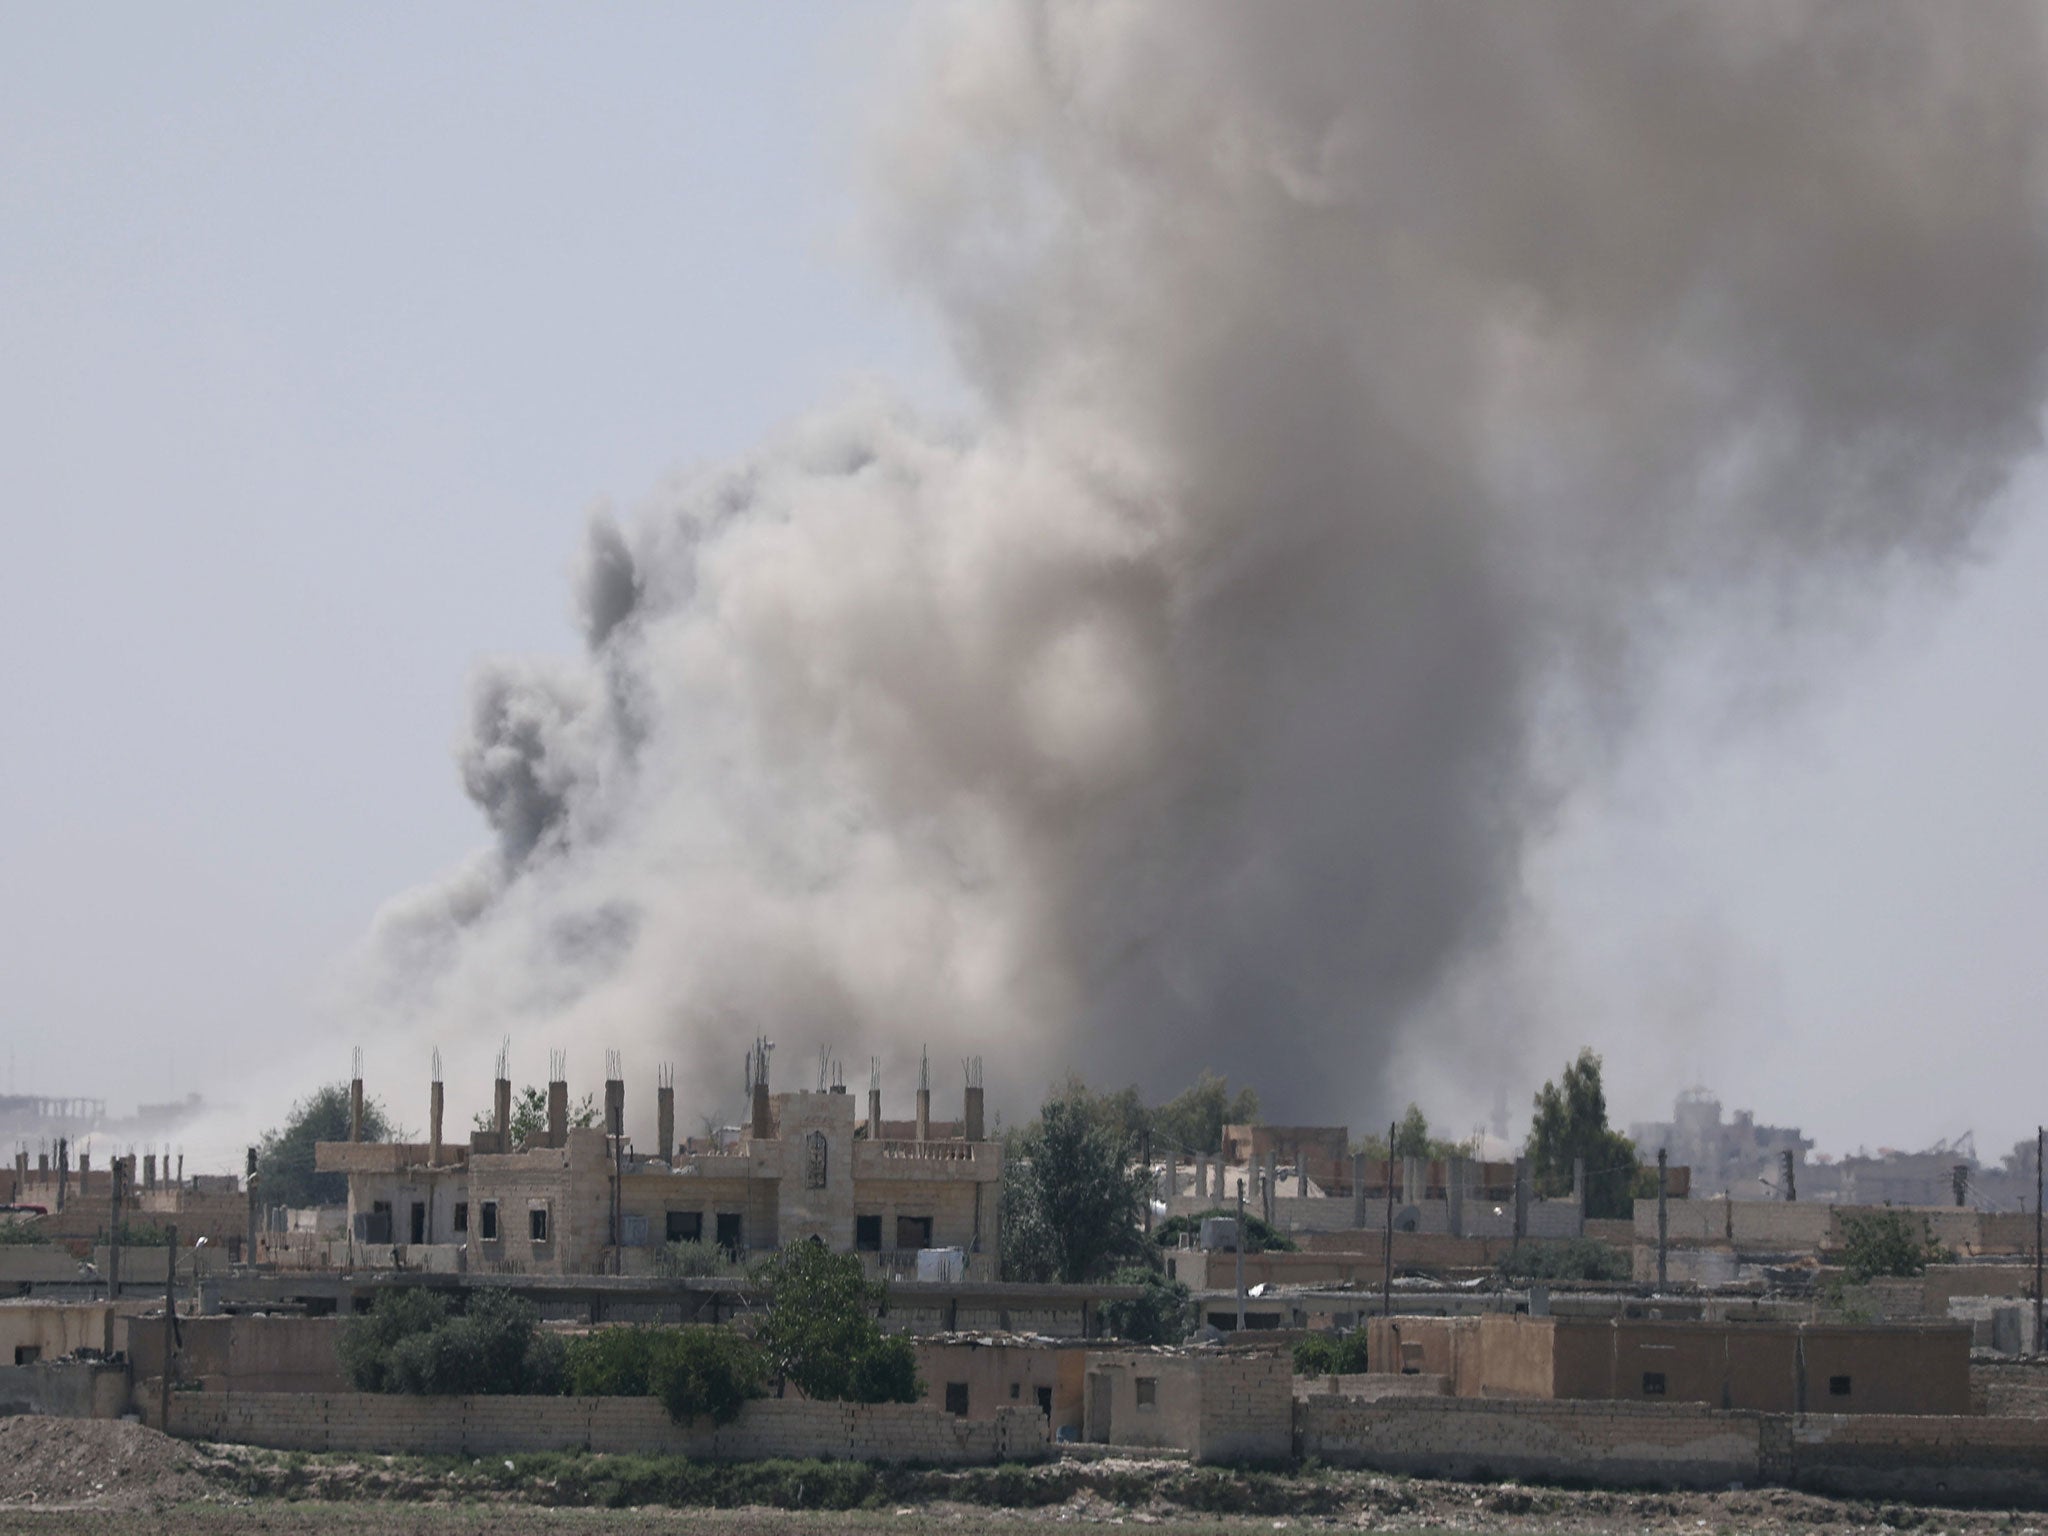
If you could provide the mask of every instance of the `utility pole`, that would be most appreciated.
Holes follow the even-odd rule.
[[[1663,1292],[1667,1284],[1668,1218],[1667,1208],[1668,1188],[1668,1149],[1660,1148],[1658,1152],[1658,1241],[1657,1282],[1659,1293]]]
[[[175,1329],[175,1267],[178,1234],[176,1224],[166,1226],[167,1246],[167,1264],[160,1386],[160,1431],[170,1434],[171,1378]]]
[[[1153,1214],[1152,1207],[1156,1185],[1152,1167],[1152,1139],[1149,1129],[1143,1134],[1141,1156],[1145,1174],[1146,1195],[1143,1212],[1143,1230],[1149,1236],[1153,1229]],[[1172,1191],[1169,1187],[1168,1194],[1169,1203]]]
[[[2043,1225],[2042,1198],[2044,1187],[2043,1153],[2044,1149],[2044,1128],[2037,1124],[2036,1171],[2037,1179],[2036,1224],[2035,1305],[2035,1333],[2034,1348],[2037,1355],[2048,1353],[2048,1348],[2044,1348],[2043,1327]]]
[[[1245,1309],[1246,1296],[1245,1275],[1245,1250],[1247,1243],[1245,1224],[1245,1199],[1244,1182],[1240,1179],[1237,1191],[1236,1246],[1235,1267],[1236,1309],[1236,1332],[1241,1339],[1246,1326]]]
[[[1391,1293],[1394,1202],[1393,1154],[1397,1125],[1390,1121],[1386,1175],[1387,1193],[1383,1261],[1383,1317],[1391,1314]]]

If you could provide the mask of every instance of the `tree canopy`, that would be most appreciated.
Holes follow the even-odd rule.
[[[1925,1216],[1909,1217],[1900,1211],[1886,1210],[1864,1214],[1841,1213],[1840,1219],[1843,1231],[1843,1278],[1850,1284],[1861,1284],[1878,1277],[1910,1277],[1920,1275],[1930,1262],[1942,1262],[1953,1257],[1936,1239]]]
[[[1145,1262],[1141,1223],[1150,1183],[1149,1170],[1134,1164],[1135,1148],[1085,1101],[1056,1097],[1045,1104],[1037,1121],[1017,1134],[1005,1162],[1000,1208],[1003,1270],[1010,1280],[1078,1283],[1105,1279],[1125,1260]]]
[[[832,1253],[820,1243],[805,1241],[785,1246],[755,1271],[770,1300],[754,1334],[771,1370],[814,1399],[866,1402],[915,1402],[920,1392],[913,1348],[904,1337],[884,1334],[875,1315],[887,1296],[882,1284],[867,1281],[857,1255]]]
[[[1231,1095],[1227,1079],[1205,1070],[1191,1087],[1152,1112],[1154,1135],[1169,1147],[1189,1153],[1216,1154],[1222,1150],[1222,1133],[1224,1125],[1257,1123],[1260,1111],[1257,1094],[1248,1086]]]
[[[1554,1198],[1571,1194],[1575,1160],[1583,1158],[1586,1172],[1587,1215],[1597,1218],[1625,1218],[1631,1214],[1638,1159],[1633,1141],[1608,1127],[1600,1057],[1587,1047],[1565,1069],[1559,1081],[1546,1083],[1534,1098],[1535,1115],[1527,1146],[1532,1186],[1537,1194]]]
[[[315,1143],[346,1141],[349,1136],[349,1085],[343,1081],[325,1085],[305,1099],[294,1103],[283,1126],[266,1132],[259,1141],[257,1167],[259,1196],[265,1204],[290,1206],[337,1205],[347,1201],[346,1174],[315,1172]],[[381,1142],[391,1139],[391,1125],[380,1102],[365,1100],[362,1134],[365,1141]]]
[[[422,1288],[398,1288],[380,1294],[369,1312],[344,1319],[335,1350],[341,1366],[359,1391],[424,1395],[551,1394],[561,1390],[564,1377],[564,1346],[561,1338],[540,1328],[537,1309],[527,1300],[502,1289],[481,1289],[468,1293],[463,1311],[453,1311],[445,1294]]]
[[[534,1144],[547,1127],[546,1091],[541,1087],[529,1084],[513,1093],[509,1128],[511,1145]],[[600,1112],[593,1095],[588,1093],[568,1107],[568,1124],[574,1128],[589,1128],[599,1124]],[[473,1122],[475,1130],[487,1132],[495,1130],[495,1110],[488,1109],[475,1115]]]

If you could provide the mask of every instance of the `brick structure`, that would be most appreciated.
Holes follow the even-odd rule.
[[[423,1269],[463,1267],[473,1271],[550,1275],[651,1272],[654,1253],[671,1240],[716,1243],[737,1256],[815,1237],[836,1251],[863,1253],[881,1275],[913,1276],[921,1249],[958,1248],[971,1278],[994,1278],[999,1242],[996,1192],[1001,1176],[1002,1146],[996,1141],[875,1139],[858,1134],[852,1097],[841,1090],[768,1095],[761,1089],[752,1134],[726,1146],[677,1148],[668,1160],[640,1155],[627,1140],[593,1127],[543,1134],[538,1145],[503,1150],[495,1132],[477,1133],[469,1148],[445,1148],[443,1166],[431,1165],[428,1144],[320,1143],[316,1166],[348,1174],[352,1244],[376,1259]]]
[[[1087,1362],[1082,1439],[1093,1443],[1183,1450],[1199,1461],[1281,1461],[1292,1454],[1292,1363],[1285,1353],[1126,1350],[1092,1353]]]
[[[1969,1414],[1969,1327],[1948,1325],[1864,1326],[1793,1323],[1570,1318],[1496,1314],[1462,1318],[1397,1316],[1368,1318],[1368,1356],[1377,1369],[1444,1376],[1458,1397],[1636,1401],[1780,1412],[1826,1411],[1838,1414]]]
[[[985,1464],[1043,1458],[1049,1443],[1045,1419],[1035,1408],[1002,1408],[985,1420],[958,1417],[930,1404],[856,1404],[769,1399],[748,1403],[734,1423],[720,1428],[706,1419],[678,1426],[654,1398],[474,1397],[434,1398],[347,1393],[265,1394],[180,1392],[172,1395],[170,1431],[182,1437],[252,1444],[287,1450],[475,1456],[570,1450],[681,1455],[712,1461],[815,1458],[938,1465]],[[148,1422],[157,1426],[156,1396],[140,1392]]]

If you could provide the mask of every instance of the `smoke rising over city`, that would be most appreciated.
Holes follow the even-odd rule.
[[[390,903],[372,936],[370,996],[390,1022],[439,1039],[623,1046],[629,1063],[678,1062],[685,1101],[728,1098],[754,1035],[861,1057],[987,1055],[993,1083],[1025,1095],[1063,1069],[1171,1090],[1205,1065],[1255,1080],[1278,1053],[1296,1065],[1273,1109],[1338,1119],[1451,974],[1512,931],[1527,852],[1644,700],[1672,626],[1722,612],[1794,627],[1916,562],[1966,558],[2008,474],[2038,446],[2048,335],[2042,24],[2030,7],[1877,5],[1244,6],[978,6],[930,23],[878,128],[869,205],[876,245],[945,324],[977,407],[967,423],[924,421],[879,385],[825,405],[743,460],[687,471],[627,514],[592,517],[574,580],[583,655],[493,663],[477,677],[458,766],[492,838],[474,861]]]

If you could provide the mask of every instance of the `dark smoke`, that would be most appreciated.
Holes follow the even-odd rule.
[[[577,667],[498,666],[480,680],[463,780],[498,836],[488,857],[385,914],[383,996],[404,1018],[681,1060],[715,1098],[754,1033],[896,1057],[981,1051],[1021,1097],[1066,1066],[1172,1089],[1206,1064],[1258,1082],[1289,1115],[1345,1114],[1370,1095],[1370,1072],[1456,964],[1493,946],[1512,921],[1526,849],[1651,680],[1673,616],[1831,610],[1901,559],[1966,556],[1996,492],[2039,439],[2048,318],[2042,31],[2031,5],[1757,4],[1174,4],[976,6],[933,28],[878,162],[876,216],[891,258],[941,312],[984,408],[973,431],[938,431],[869,396],[820,414],[747,461],[690,476],[623,525],[594,522],[578,588],[589,654]]]

